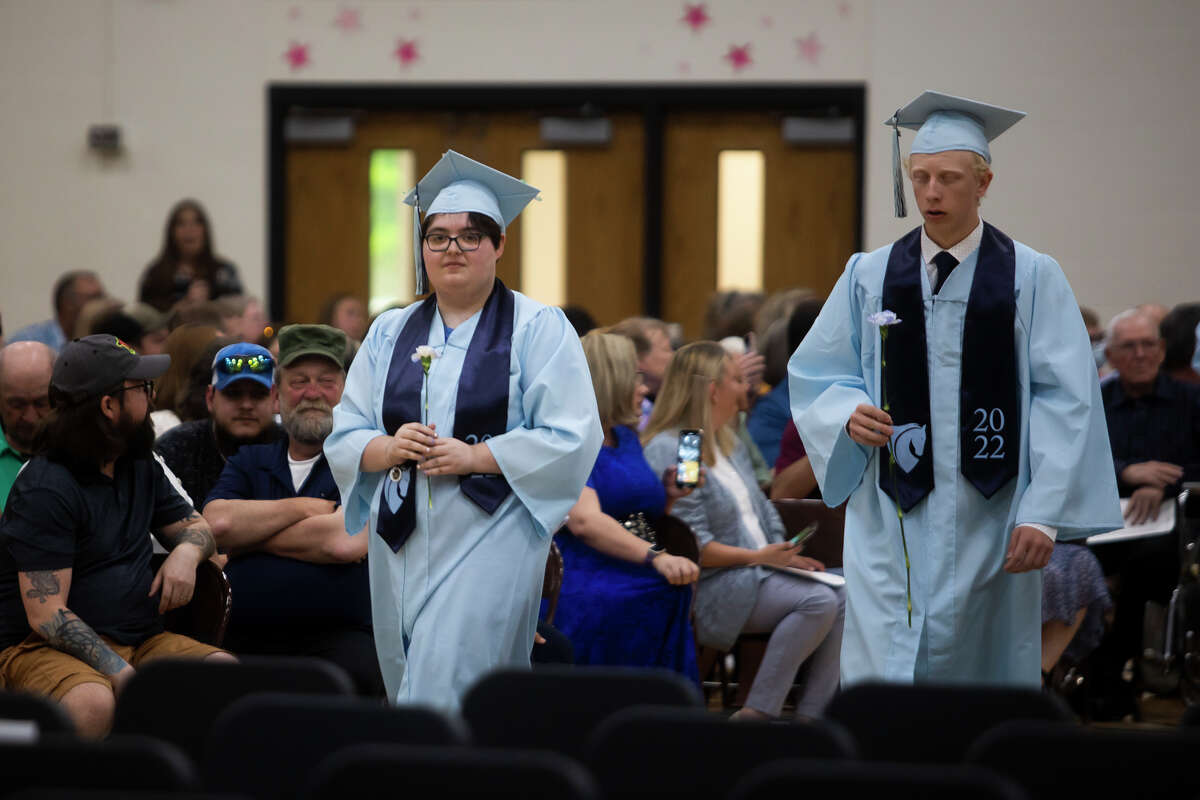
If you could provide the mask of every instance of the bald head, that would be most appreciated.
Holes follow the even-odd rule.
[[[10,344],[0,350],[0,420],[9,443],[18,451],[27,455],[32,453],[34,435],[41,420],[49,411],[48,391],[55,355],[54,350],[39,342],[23,341]]]

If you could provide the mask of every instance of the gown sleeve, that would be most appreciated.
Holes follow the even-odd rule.
[[[503,434],[487,440],[487,444],[510,488],[536,521],[541,534],[548,536],[558,529],[577,500],[596,460],[603,438],[593,387],[579,338],[560,310],[545,306],[514,336],[513,349],[519,361],[522,423]]]
[[[856,254],[850,260],[810,331],[790,359],[788,367],[789,392],[792,414],[826,504],[832,507],[842,504],[860,482],[869,459],[868,449],[851,440],[844,427],[858,404],[872,403],[862,372],[860,333],[862,310],[853,290],[855,268],[862,254]]]
[[[390,339],[384,335],[401,311],[381,315],[372,327],[351,365],[340,402],[333,410],[334,428],[324,444],[324,452],[341,497],[347,531],[352,534],[359,532],[369,522],[372,504],[384,472],[364,473],[360,471],[361,457],[368,443],[378,436],[386,434],[378,420],[375,409],[376,383],[381,372],[384,376],[391,357]]]
[[[1030,406],[1027,433],[1030,481],[1020,500],[1016,519],[1057,527],[1059,540],[1077,539],[1123,527],[1103,402],[1086,332],[1077,313],[1076,299],[1058,264],[1049,256],[1038,254],[1034,265],[1032,310],[1028,334]]]

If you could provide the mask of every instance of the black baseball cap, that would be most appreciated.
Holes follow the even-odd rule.
[[[71,341],[63,347],[54,363],[50,384],[52,398],[71,404],[78,404],[100,396],[126,380],[146,380],[160,377],[170,365],[170,355],[139,356],[133,347],[115,336],[108,334],[96,334]]]

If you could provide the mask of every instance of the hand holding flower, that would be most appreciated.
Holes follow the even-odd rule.
[[[851,415],[846,425],[846,431],[852,440],[865,446],[876,447],[886,446],[893,432],[892,427],[893,422],[891,417],[886,411],[869,404],[859,404]]]
[[[470,445],[456,438],[439,438],[431,448],[419,467],[427,476],[481,474],[499,473],[499,468],[486,443]]]
[[[388,445],[387,456],[390,463],[398,465],[408,461],[420,462],[424,460],[429,450],[437,441],[436,424],[428,426],[414,421],[403,425],[396,431]]]

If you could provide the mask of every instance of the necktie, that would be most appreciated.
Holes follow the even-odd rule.
[[[937,268],[937,278],[933,293],[938,294],[948,276],[959,263],[959,261],[947,251],[942,251],[933,257],[933,263]]]

